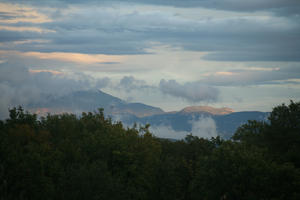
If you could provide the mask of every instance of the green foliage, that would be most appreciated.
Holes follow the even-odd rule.
[[[192,199],[220,199],[218,198],[230,199],[293,199],[293,197],[300,194],[297,190],[299,186],[299,171],[291,165],[279,165],[266,158],[265,154],[266,154],[265,150],[252,146],[250,147],[243,144],[238,144],[228,141],[218,148],[214,149],[212,155],[203,157],[197,162],[196,174],[192,184],[191,185],[191,193]]]
[[[219,137],[208,140],[189,135],[183,140],[177,141],[172,141],[156,138],[149,132],[149,125],[142,127],[124,128],[121,122],[113,123],[110,118],[105,118],[102,108],[94,113],[84,113],[79,117],[72,114],[50,115],[38,119],[36,115],[24,111],[21,107],[10,110],[10,118],[4,121],[0,121],[0,200],[28,199],[131,199],[159,199],[166,200],[180,199],[184,200],[199,199],[299,199],[300,177],[299,163],[300,141],[300,116],[300,104],[292,102],[289,106],[283,105],[276,107],[270,115],[268,124],[264,122],[250,121],[239,128],[233,137],[233,141],[224,141]]]
[[[243,141],[243,142],[259,144],[262,139],[263,139],[261,134],[264,130],[266,125],[265,122],[261,122],[253,120],[249,120],[248,123],[243,125],[238,128],[236,132],[233,136],[232,138],[235,140]]]
[[[239,128],[233,137],[234,140],[238,140],[244,143],[267,148],[269,153],[270,157],[278,162],[283,163],[290,162],[298,168],[300,167],[300,106],[300,102],[296,103],[295,104],[292,100],[289,105],[283,104],[274,108],[270,114],[268,123],[263,122],[251,121],[244,125]]]

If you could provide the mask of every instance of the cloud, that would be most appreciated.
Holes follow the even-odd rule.
[[[192,131],[191,131],[194,136],[203,137],[201,138],[206,138],[217,137],[218,135],[215,121],[211,118],[207,117],[202,117],[198,119],[200,120],[193,120],[191,121],[192,127]]]
[[[158,5],[176,7],[190,8],[199,7],[221,10],[225,10],[241,12],[247,11],[251,12],[258,11],[268,11],[276,13],[280,12],[288,15],[295,14],[299,13],[299,8],[300,4],[298,0],[262,0],[264,1],[256,0],[249,1],[231,0],[208,0],[210,1],[202,0],[184,0],[186,1],[178,0],[117,0],[104,0],[100,1],[94,0],[58,0],[48,1],[47,3],[39,1],[31,0],[27,0],[26,3],[32,5],[58,7],[66,7],[69,5],[79,5],[81,4],[88,5],[86,4],[97,5],[101,4],[104,5],[110,4],[131,3],[151,5]],[[19,3],[19,0],[6,0],[6,2],[14,2]]]
[[[12,49],[22,51],[49,52],[63,52],[87,54],[104,54],[121,55],[144,54],[148,53],[146,49],[152,48],[155,42],[194,51],[209,52],[203,59],[222,61],[299,61],[300,43],[300,29],[298,17],[287,17],[275,16],[269,13],[247,13],[243,15],[233,14],[227,16],[223,13],[218,13],[212,5],[226,9],[231,7],[235,10],[249,11],[261,8],[270,9],[286,8],[286,6],[297,7],[296,1],[288,2],[279,0],[269,1],[240,2],[235,0],[221,1],[149,1],[149,4],[157,5],[161,2],[166,2],[166,5],[188,5],[192,8],[194,4],[208,8],[208,15],[195,19],[186,17],[178,11],[165,10],[154,7],[146,10],[140,7],[139,3],[134,7],[123,4],[116,6],[109,2],[92,5],[88,4],[82,5],[74,4],[70,1],[63,1],[62,4],[71,5],[68,9],[65,7],[53,9],[48,9],[46,19],[39,22],[23,22],[13,23],[8,27],[6,23],[1,25],[7,29],[0,30],[0,41],[5,42],[0,48],[5,50]],[[8,41],[22,41],[40,39],[48,40],[48,44],[34,43],[25,43],[12,46]],[[37,8],[33,9],[36,13]]]
[[[79,63],[90,64],[99,63],[116,62],[120,62],[122,58],[121,56],[113,56],[109,55],[93,54],[92,55],[86,54],[75,53],[57,52],[46,53],[36,52],[27,52],[23,53],[19,53],[25,56],[34,57],[41,59],[52,60],[57,60],[67,62]]]
[[[32,7],[18,4],[2,3],[0,1],[0,23],[4,23],[9,24],[21,22],[26,22],[38,24],[48,22],[52,21],[51,20],[47,15],[43,14],[36,9]]]
[[[207,60],[218,61],[272,61],[274,62],[279,61],[283,61],[287,62],[292,61],[299,62],[300,60],[300,59],[298,55],[300,54],[300,50],[291,46],[290,47],[286,46],[291,44],[282,44],[283,49],[286,51],[282,51],[282,49],[275,49],[271,50],[271,49],[273,45],[270,45],[266,44],[271,51],[249,51],[248,52],[247,47],[243,50],[239,51],[227,51],[229,52],[222,51],[210,53],[202,57]],[[293,41],[289,41],[289,43],[291,42]],[[281,42],[276,42],[279,43]]]
[[[16,32],[25,32],[23,31],[32,32],[44,33],[47,32],[54,32],[51,30],[44,29],[37,27],[30,27],[22,26],[24,27],[20,26],[16,27],[17,26],[0,26],[0,30],[4,30]]]
[[[202,117],[197,120],[193,120],[188,123],[190,123],[192,128],[191,132],[183,131],[176,131],[170,126],[165,125],[155,126],[150,126],[150,132],[151,132],[157,137],[164,138],[179,139],[183,139],[189,134],[200,137],[201,138],[206,138],[217,137],[218,135],[215,122],[212,118],[208,118]]]
[[[81,73],[79,73],[68,75],[60,71],[52,70],[45,70],[29,69],[21,65],[17,65],[16,63],[6,62],[0,63],[0,94],[1,92],[0,101],[0,118],[7,117],[9,107],[21,105],[27,107],[36,104],[45,102],[50,96],[55,97],[61,96],[76,91],[82,90],[97,89],[105,87],[109,84],[110,80],[109,78],[96,79]]]
[[[179,97],[189,101],[192,102],[200,102],[202,101],[213,102],[218,100],[219,92],[219,90],[213,87],[197,82],[188,82],[183,84],[179,84],[176,80],[171,80],[165,81],[167,80],[162,79],[159,84],[159,87],[162,92],[162,93],[170,95],[175,97]]]
[[[288,81],[291,79],[298,79],[300,76],[300,69],[297,64],[292,66],[287,67],[265,68],[257,68],[257,67],[240,70],[233,70],[225,72],[216,72],[212,74],[207,74],[198,82],[215,86],[240,86],[259,85],[274,84],[278,84],[278,81]]]
[[[183,131],[176,131],[172,129],[173,128],[169,126],[165,126],[161,125],[162,126],[150,126],[150,132],[157,137],[162,138],[174,139],[181,140],[179,139],[184,139],[186,135],[190,134],[189,132]]]
[[[120,81],[118,87],[122,89],[124,89],[128,92],[132,91],[133,90],[150,89],[157,89],[153,86],[148,85],[144,80],[141,80],[134,78],[136,77],[131,76],[124,76]]]
[[[300,31],[299,18],[299,0],[266,0],[262,1],[214,0],[209,1],[195,0],[148,0],[100,1],[88,0],[18,1],[10,0],[0,5],[0,62],[8,61],[14,69],[13,61],[25,67],[25,78],[22,74],[13,73],[8,80],[1,76],[2,90],[10,95],[13,80],[21,79],[18,83],[21,89],[27,85],[29,89],[23,89],[25,96],[34,96],[31,91],[33,87],[42,88],[42,81],[33,82],[34,77],[43,77],[49,85],[49,90],[59,92],[61,88],[51,89],[57,83],[65,84],[67,88],[82,88],[91,84],[95,88],[96,80],[82,77],[74,78],[74,73],[70,79],[68,74],[57,74],[55,79],[53,73],[81,71],[103,76],[100,72],[112,77],[122,77],[126,75],[120,82],[116,81],[115,96],[128,98],[145,103],[168,106],[173,104],[182,107],[188,103],[172,97],[179,97],[190,102],[201,101],[216,101],[219,92],[215,87],[225,89],[218,86],[233,86],[283,83],[297,83],[299,78]],[[239,70],[247,66],[242,61],[271,61],[281,69],[272,71],[256,71],[245,69]],[[158,86],[146,90],[162,78],[167,79]],[[258,63],[249,64],[263,68],[268,62]],[[179,88],[174,88],[168,79],[179,78],[174,84]],[[28,75],[28,69],[45,71]],[[169,94],[167,101],[163,99],[162,93]],[[195,89],[201,89],[202,93],[192,94]],[[243,88],[235,94],[248,93]],[[182,83],[178,80],[188,80],[197,82]],[[201,77],[202,73],[212,72],[209,76]],[[100,85],[108,81],[103,79],[99,81]],[[9,56],[3,54],[8,51],[12,51]],[[12,91],[19,86],[15,82]],[[61,80],[71,79],[68,84]],[[288,67],[293,62],[294,70]],[[214,74],[215,69],[223,73]],[[43,86],[43,92],[47,91],[47,87]],[[117,96],[123,92],[127,95]],[[238,61],[231,64],[227,61]],[[23,68],[16,67],[21,72]],[[40,93],[37,91],[37,100]],[[167,47],[167,50],[160,47]],[[119,63],[114,65],[108,64]]]
[[[36,73],[47,72],[52,74],[53,75],[60,75],[64,73],[59,71],[53,70],[37,70],[29,69],[28,71],[31,73],[35,74]]]
[[[16,41],[21,41],[27,39],[25,38],[30,38],[18,32],[14,31],[2,30],[0,28],[0,42],[3,43],[7,43],[13,41],[13,42]]]

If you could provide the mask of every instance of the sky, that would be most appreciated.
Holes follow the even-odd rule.
[[[253,110],[268,111],[279,104],[300,100],[300,0],[162,0],[53,0],[49,1],[19,0],[0,0],[0,113],[7,113],[8,107],[46,101],[47,97],[65,95],[74,91],[99,89],[130,102],[140,102],[161,108],[166,111],[178,110],[191,105],[207,105],[217,107],[229,107],[237,111]]]

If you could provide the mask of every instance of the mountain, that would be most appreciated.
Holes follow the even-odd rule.
[[[188,113],[186,114],[195,113],[209,113],[213,115],[222,115],[229,114],[233,112],[234,112],[234,110],[230,108],[225,107],[221,108],[216,108],[208,106],[190,106],[185,108],[180,111],[182,113]]]
[[[267,120],[269,113],[265,112],[250,111],[242,112],[233,112],[226,114],[213,114],[209,112],[192,112],[188,113],[179,111],[179,112],[166,113],[149,116],[139,118],[132,116],[125,116],[121,117],[121,121],[127,124],[131,124],[136,123],[141,124],[145,124],[149,123],[150,125],[155,127],[159,127],[163,126],[172,128],[175,131],[179,131],[192,132],[194,122],[196,122],[206,118],[212,119],[215,123],[218,134],[225,139],[229,139],[233,135],[237,128],[243,124],[247,123],[248,120],[259,120],[257,121]]]
[[[109,115],[126,114],[130,114],[139,117],[143,117],[151,115],[165,113],[161,108],[154,107],[140,103],[128,103],[125,101],[101,91],[102,90],[89,90],[87,91],[77,91],[67,95],[59,97],[49,97],[47,101],[42,103],[29,105],[30,110],[41,114],[49,112],[59,113],[66,112],[78,113],[79,114],[82,112],[95,111],[99,108],[104,108],[105,114]]]
[[[223,137],[223,138],[228,139],[234,134],[238,127],[246,123],[247,123],[248,120],[267,121],[268,115],[269,117],[269,112],[248,111],[242,111],[244,112],[235,112],[228,114],[224,115],[212,116],[212,118],[216,123],[218,133]]]
[[[123,100],[108,94],[100,90],[89,90],[87,91],[78,91],[70,93],[70,94],[58,97],[49,97],[47,101],[42,103],[29,105],[30,111],[43,115],[49,112],[54,113],[60,113],[67,112],[79,114],[82,112],[95,111],[99,108],[103,108],[106,115],[111,117],[114,120],[122,121],[124,124],[131,125],[135,123],[140,124],[145,124],[149,123],[152,127],[160,127],[162,126],[169,127],[173,130],[178,132],[182,131],[187,132],[192,132],[193,130],[194,123],[203,119],[212,119],[216,126],[216,130],[222,137],[227,139],[230,138],[239,126],[245,123],[249,120],[266,120],[269,113],[259,112],[235,112],[231,109],[225,107],[221,108],[217,108],[206,106],[193,106],[187,107],[179,111],[169,112],[165,112],[160,108],[147,105],[140,103],[129,103]]]

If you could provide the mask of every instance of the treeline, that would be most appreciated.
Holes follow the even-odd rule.
[[[10,118],[0,122],[0,199],[4,200],[77,199],[84,200],[110,199],[117,200],[145,200],[149,199],[162,200],[193,200],[209,200],[228,199],[232,200],[255,199],[300,199],[300,103],[291,102],[288,106],[283,104],[273,109],[267,122],[250,121],[239,128],[231,140],[225,141],[218,137],[208,140],[190,135],[180,141],[171,141],[154,137],[149,131],[148,126],[142,127],[124,128],[121,123],[113,123],[110,118],[105,118],[102,109],[95,113],[84,113],[79,117],[72,114],[50,115],[40,118],[33,114],[23,111],[21,107],[10,110]]]

